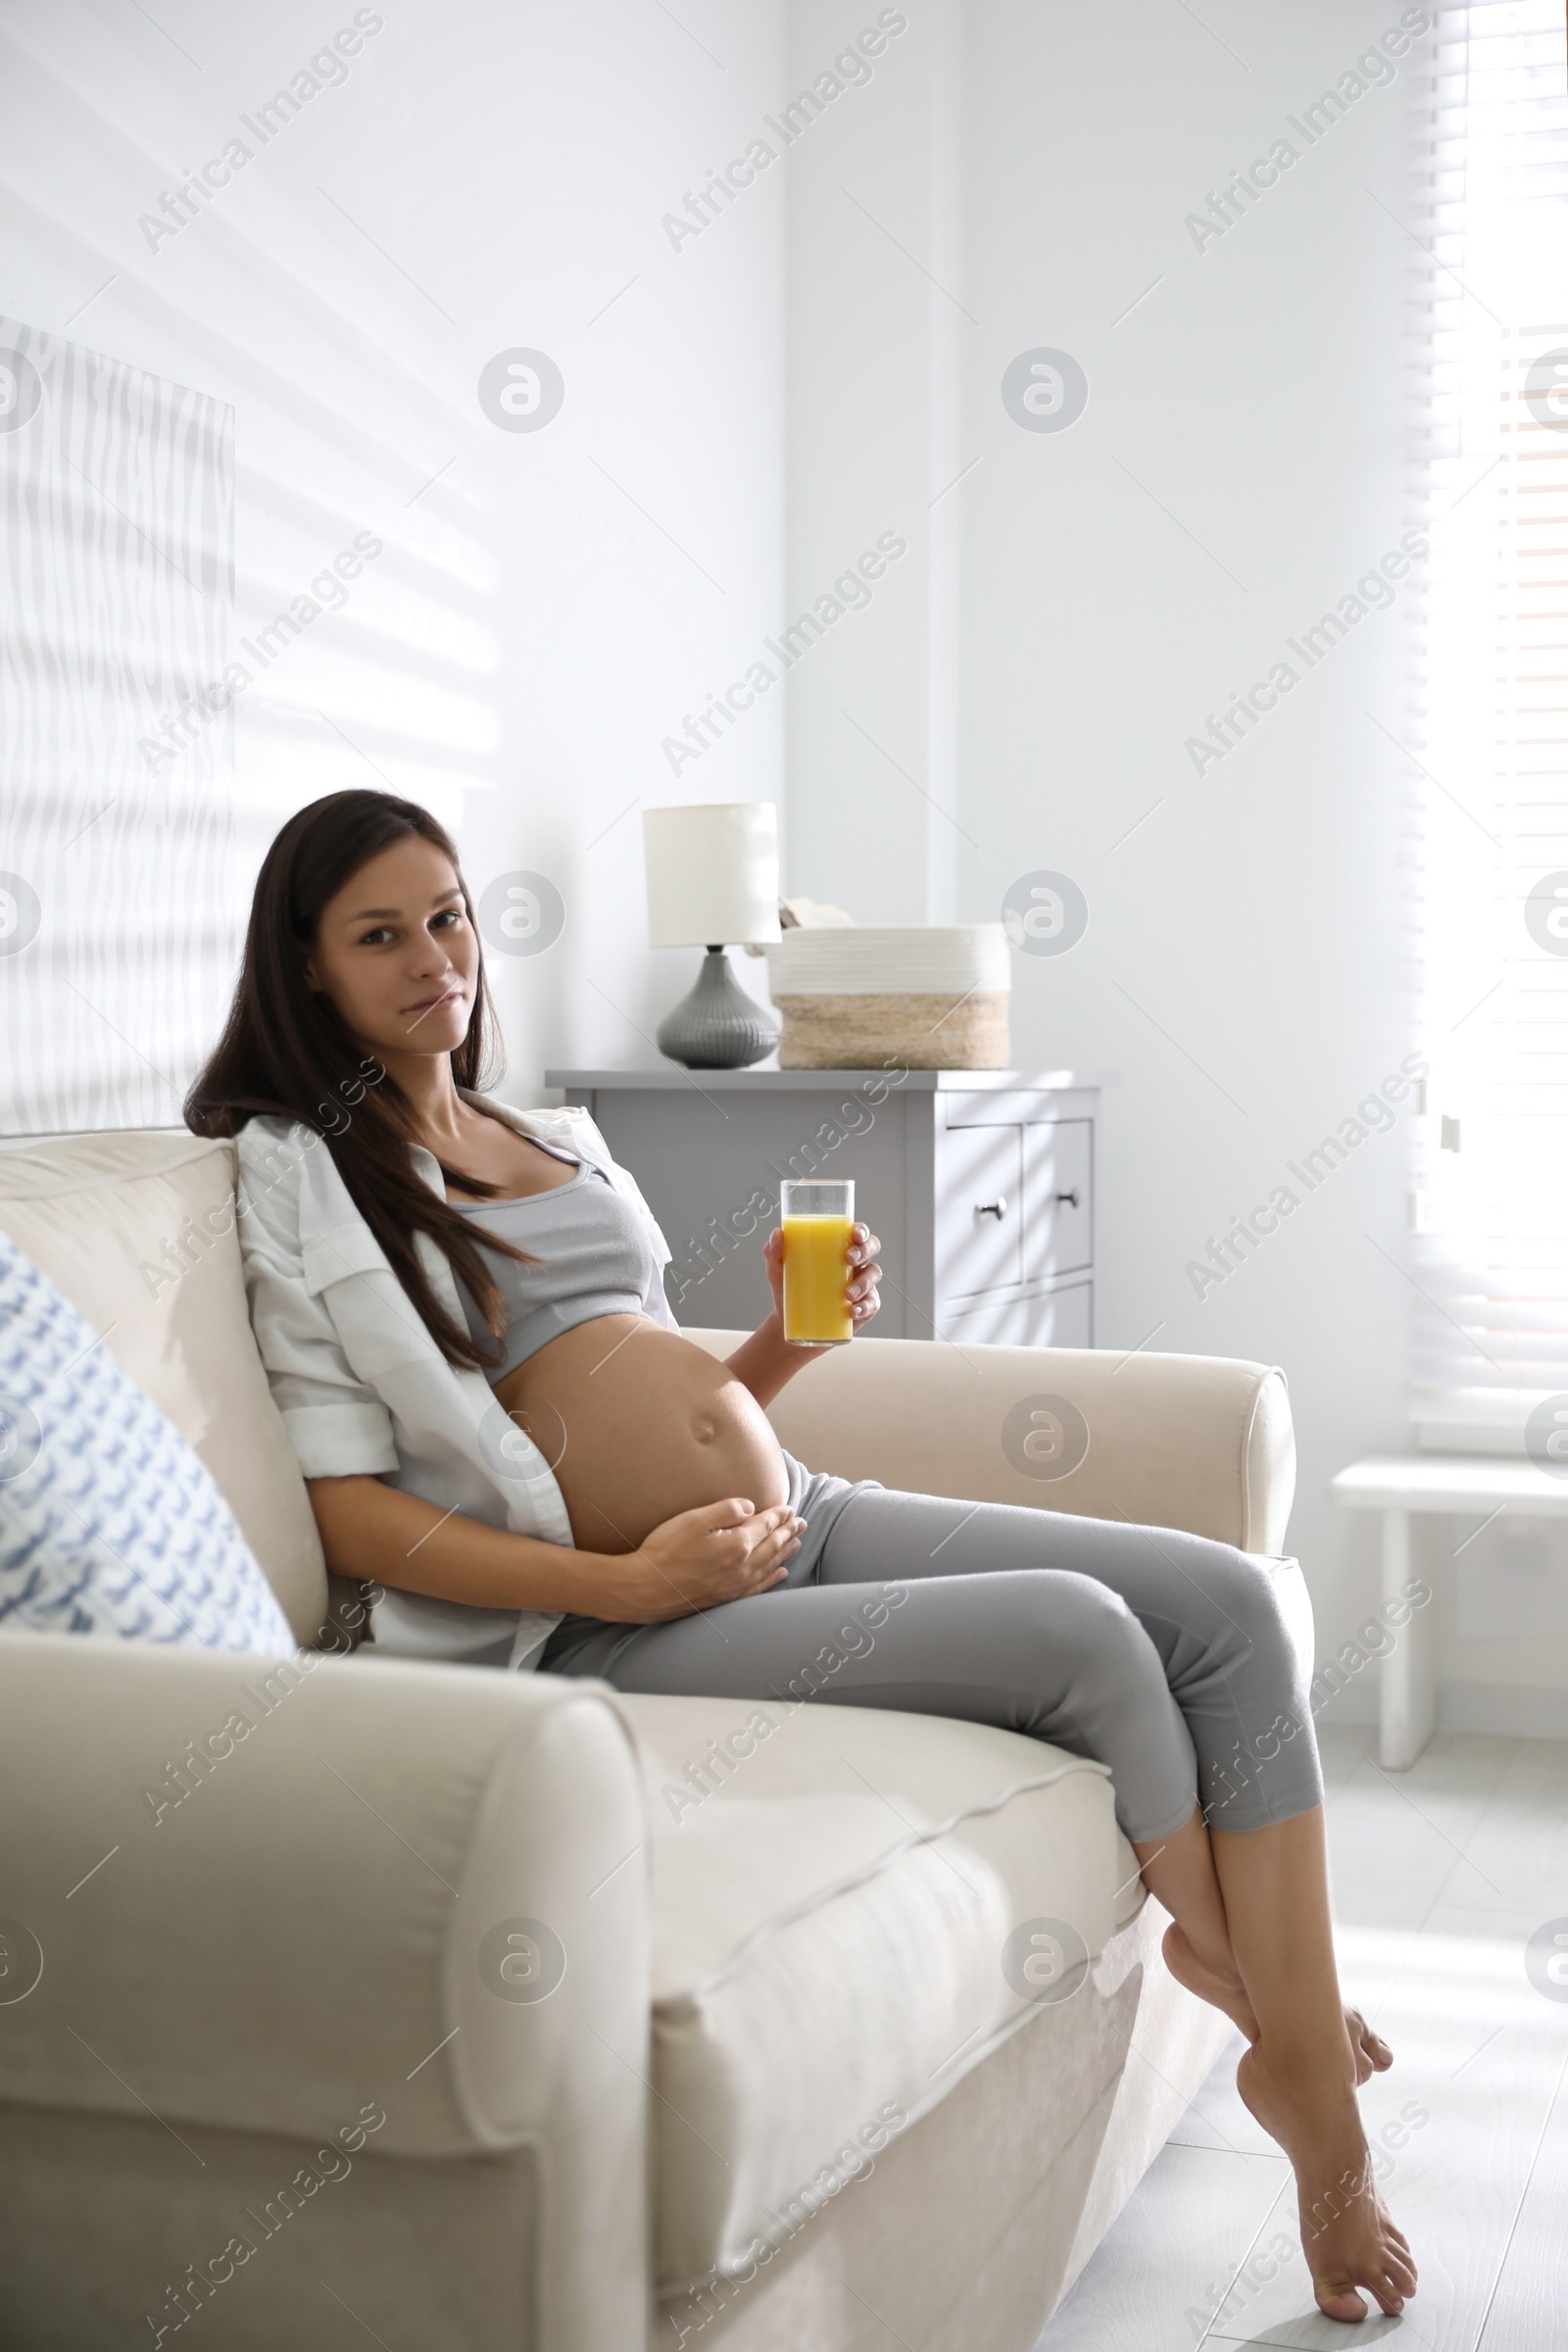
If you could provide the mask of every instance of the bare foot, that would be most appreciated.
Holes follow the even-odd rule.
[[[1346,2025],[1355,2064],[1357,2086],[1363,2085],[1373,2073],[1386,2071],[1393,2065],[1393,2050],[1357,2009],[1347,2006],[1345,2012]]]
[[[1384,2313],[1396,2317],[1416,2287],[1416,2274],[1407,2240],[1393,2222],[1378,2192],[1353,2092],[1346,2085],[1317,2083],[1297,2093],[1274,2074],[1262,2049],[1246,2051],[1238,2067],[1238,2090],[1251,2113],[1287,2152],[1296,2175],[1302,2244],[1320,2310],[1335,2320],[1351,2323],[1365,2318],[1369,2293]]]
[[[1256,2019],[1238,1970],[1220,1971],[1208,1965],[1199,1957],[1183,1930],[1174,1923],[1167,1929],[1162,1947],[1168,1969],[1186,1988],[1229,2016],[1250,2043],[1260,2036]],[[1391,2047],[1356,2009],[1347,2006],[1345,2014],[1347,2032],[1354,2063],[1357,2087],[1366,2082],[1374,2072],[1387,2071],[1394,2061]]]

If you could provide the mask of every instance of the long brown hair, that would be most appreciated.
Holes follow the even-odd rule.
[[[448,1364],[481,1369],[500,1360],[499,1351],[486,1355],[439,1301],[416,1251],[415,1237],[423,1232],[448,1255],[498,1340],[506,1325],[504,1301],[466,1218],[419,1177],[411,1153],[418,1129],[409,1099],[378,1061],[368,1062],[328,997],[309,987],[305,967],[324,905],[373,857],[409,835],[418,835],[451,859],[471,926],[474,913],[453,841],[426,808],[386,793],[355,789],[330,794],[299,810],[273,839],[257,878],[238,984],[223,1034],[183,1102],[184,1122],[198,1136],[232,1137],[258,1114],[302,1121],[322,1137],[353,1200]],[[500,1050],[481,954],[467,1033],[450,1056],[454,1081],[474,1108],[493,1116],[479,1095],[500,1069]],[[502,1188],[441,1163],[443,1178],[476,1197],[496,1197]],[[529,1263],[538,1261],[496,1236],[485,1245]]]

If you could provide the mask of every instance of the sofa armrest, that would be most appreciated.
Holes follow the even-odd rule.
[[[604,1686],[395,1662],[299,1656],[287,1661],[53,1637],[0,1636],[0,1775],[11,1788],[0,1987],[36,1985],[0,2001],[0,2098],[58,2109],[155,2117],[179,2138],[200,2137],[203,2127],[316,2137],[364,2161],[530,2150],[548,2226],[535,2252],[539,2342],[557,2351],[643,2341],[647,2308],[647,2095],[650,1974],[643,1801],[631,1734]]]
[[[1278,1369],[1238,1359],[866,1338],[807,1365],[768,1410],[781,1444],[811,1468],[939,1494],[1008,1502],[1186,1530],[1260,1554],[1281,1554],[1295,1491],[1295,1444],[1285,1378]],[[1004,1429],[1013,1409],[1037,1397],[1064,1399],[1082,1414],[1089,1449],[1067,1475],[1026,1476],[1015,1444],[1004,1451]],[[734,1350],[746,1333],[692,1328],[683,1335],[721,1358]]]

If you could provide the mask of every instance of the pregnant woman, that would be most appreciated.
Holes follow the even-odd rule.
[[[483,1093],[492,1026],[478,934],[452,842],[425,809],[384,794],[354,791],[306,807],[277,835],[259,875],[239,986],[222,1039],[185,1105],[195,1132],[237,1137],[242,1243],[253,1326],[334,1571],[382,1588],[371,1614],[375,1646],[392,1653],[603,1678],[621,1690],[762,1698],[796,1684],[842,1625],[845,1585],[880,1588],[876,1639],[833,1672],[832,1702],[958,1716],[1031,1735],[1105,1763],[1145,1882],[1172,1915],[1165,1956],[1182,1983],[1229,2015],[1247,2037],[1238,2087],[1295,2166],[1304,2248],[1321,2309],[1345,2322],[1402,2308],[1415,2269],[1375,2186],[1355,2090],[1392,2054],[1339,1993],[1331,1933],[1319,1770],[1306,1690],[1265,1566],[1222,1544],[1167,1530],[903,1493],[811,1471],[781,1451],[763,1408],[820,1350],[783,1340],[781,1235],[763,1252],[775,1310],[725,1363],[678,1334],[662,1286],[668,1250],[637,1189],[581,1111],[514,1112]],[[877,1241],[857,1225],[845,1280],[857,1326],[876,1313]]]

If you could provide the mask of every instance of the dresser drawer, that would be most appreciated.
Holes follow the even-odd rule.
[[[936,1137],[935,1289],[938,1305],[954,1298],[1018,1286],[1023,1276],[1023,1132],[1016,1124],[943,1130]]]
[[[1093,1265],[1093,1126],[1088,1119],[1033,1124],[1023,1130],[1023,1247],[1024,1280],[1029,1283]]]
[[[956,1304],[953,1311],[939,1319],[936,1337],[961,1346],[965,1343],[1087,1348],[1093,1345],[1092,1284],[1087,1282],[1069,1285],[1051,1293],[1013,1299]]]

